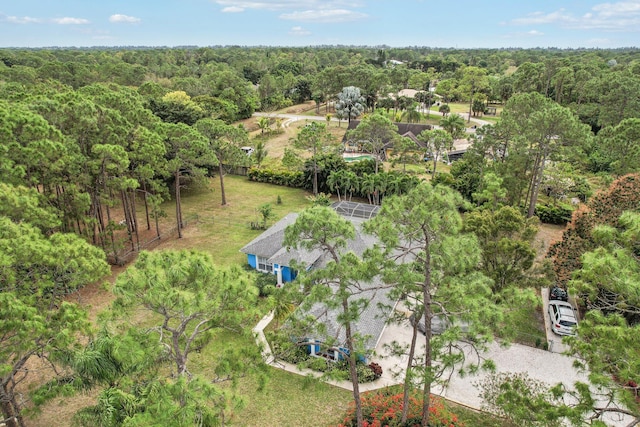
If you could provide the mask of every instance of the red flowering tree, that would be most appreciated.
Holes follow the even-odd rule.
[[[571,278],[571,274],[582,267],[581,258],[583,254],[596,248],[591,232],[596,225],[605,225],[616,226],[623,211],[630,210],[637,210],[640,205],[640,174],[630,174],[622,177],[613,182],[608,189],[595,195],[587,204],[574,211],[573,217],[563,234],[562,239],[551,246],[546,256],[552,258],[554,271],[559,283],[564,285]]]

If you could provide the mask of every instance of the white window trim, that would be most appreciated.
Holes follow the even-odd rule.
[[[264,257],[257,256],[257,261],[256,266],[257,264],[257,270],[263,272],[273,273],[273,264],[268,262],[268,259]]]

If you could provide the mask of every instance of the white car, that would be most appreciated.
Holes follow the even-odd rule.
[[[251,156],[254,151],[254,148],[247,146],[244,146],[242,147],[239,148],[248,156]]]
[[[551,323],[551,328],[553,332],[559,335],[575,335],[575,328],[578,322],[574,309],[570,303],[558,300],[553,300],[549,302],[548,311]]]

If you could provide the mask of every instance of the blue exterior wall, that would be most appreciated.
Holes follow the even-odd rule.
[[[249,254],[247,255],[248,263],[252,268],[256,269],[257,267],[257,259],[256,255],[252,254]]]
[[[287,266],[279,265],[282,273],[282,278],[283,282],[290,282],[295,279],[297,275],[296,271]],[[257,269],[257,256],[254,254],[247,254],[247,262],[252,268]],[[274,268],[278,267],[277,263]]]
[[[296,272],[289,267],[287,266],[280,266],[281,268],[282,274],[282,278],[283,282],[290,282],[294,280],[296,276]]]

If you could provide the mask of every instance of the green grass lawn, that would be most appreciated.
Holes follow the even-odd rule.
[[[198,223],[184,228],[184,238],[165,243],[163,247],[179,249],[186,248],[201,250],[211,253],[218,265],[246,264],[246,256],[238,251],[262,231],[250,229],[250,222],[260,220],[258,207],[269,202],[273,206],[274,219],[269,223],[272,224],[290,212],[297,212],[312,204],[305,198],[310,194],[303,190],[261,183],[250,182],[245,176],[225,175],[226,206],[221,205],[219,178],[210,179],[206,187],[198,186],[182,192],[183,217],[198,215]],[[171,201],[162,205],[170,222],[175,217],[175,204]],[[281,204],[276,203],[280,195]]]

